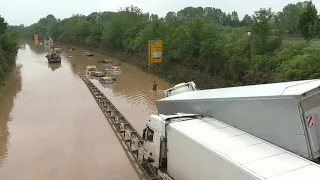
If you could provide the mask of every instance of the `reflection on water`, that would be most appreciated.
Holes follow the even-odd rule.
[[[30,44],[29,47],[30,48],[32,52],[39,54],[39,53],[43,53],[44,49],[43,50],[43,46],[42,46],[38,44],[39,45]]]
[[[19,49],[25,50],[24,49],[26,48],[26,44],[24,43],[20,44],[19,45]]]
[[[17,65],[14,71],[10,73],[6,82],[4,86],[0,88],[0,167],[1,167],[5,160],[7,156],[8,147],[9,141],[9,136],[10,136],[8,128],[8,123],[13,118],[9,115],[11,115],[11,111],[14,105],[14,101],[16,96],[21,90],[21,74],[20,72],[21,66]]]
[[[62,67],[61,63],[48,63],[48,68],[51,68],[52,72],[53,71],[57,69]]]

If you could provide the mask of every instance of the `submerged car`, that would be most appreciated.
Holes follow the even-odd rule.
[[[107,67],[106,72],[108,72],[114,75],[121,75],[122,73],[121,68],[117,66],[112,66],[108,68]]]
[[[97,72],[92,72],[91,75],[97,77],[104,77],[105,75],[105,73],[100,71],[95,71]]]
[[[116,78],[112,77],[103,77],[99,79],[99,82],[103,84],[111,84],[115,82],[116,80]]]
[[[93,53],[89,52],[84,52],[81,54],[88,56],[93,56]]]
[[[112,66],[114,62],[111,60],[110,60],[105,59],[100,62],[103,63],[106,68],[108,68]]]
[[[100,62],[102,63],[109,64],[113,64],[113,62],[114,61],[105,59]]]

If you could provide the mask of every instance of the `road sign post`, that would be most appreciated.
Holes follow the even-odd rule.
[[[150,71],[150,66],[159,64],[163,63],[163,45],[162,40],[149,40],[148,43],[148,66]]]
[[[34,34],[34,44],[37,45],[38,45],[39,41],[38,40],[38,34]]]

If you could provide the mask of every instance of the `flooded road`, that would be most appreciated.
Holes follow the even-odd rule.
[[[89,91],[76,72],[84,72],[85,65],[96,65],[99,70],[104,70],[104,65],[98,62],[107,57],[95,54],[92,58],[81,55],[84,50],[80,49],[70,52],[63,50],[61,64],[48,65],[43,47],[37,47],[29,43],[22,43],[18,53],[16,70],[10,74],[8,80],[0,90],[0,179],[9,180],[22,179],[26,180],[51,179],[99,179],[138,179],[137,175],[113,132],[106,121],[104,116]],[[169,84],[128,64],[122,63],[123,74],[117,77],[116,83],[102,87],[107,96],[121,112],[135,127],[139,132],[144,127],[149,114],[156,113],[155,100],[163,97],[161,90],[169,88]],[[151,92],[153,81],[157,81],[159,92]],[[73,59],[67,59],[71,55]]]

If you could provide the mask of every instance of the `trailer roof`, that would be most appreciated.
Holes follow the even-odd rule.
[[[293,96],[297,95],[301,95],[320,86],[320,79],[312,79],[314,80],[309,80],[297,81],[277,83],[266,84],[256,85],[244,86],[224,88],[204,90],[192,91],[182,93],[171,96],[159,100],[157,101],[176,100],[183,100],[200,99],[223,98],[232,98],[251,97],[255,97],[278,96],[282,96],[289,95]]]
[[[198,119],[186,121],[182,121],[175,123],[171,123],[170,126],[181,132],[190,138],[196,141],[202,145],[224,157],[235,164],[236,166],[241,167],[251,174],[261,179],[276,180],[282,180],[286,179],[295,180],[307,179],[312,180],[319,179],[320,175],[320,166],[310,161],[271,144],[258,138],[248,134],[233,127],[212,118],[201,118],[203,119]]]

